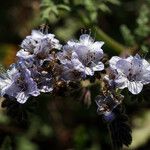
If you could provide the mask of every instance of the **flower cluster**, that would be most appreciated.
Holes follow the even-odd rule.
[[[99,41],[94,42],[94,40],[87,34],[83,34],[82,36],[81,34],[79,41],[74,41],[72,40],[67,42],[67,44],[63,46],[63,52],[58,53],[58,58],[60,61],[65,67],[68,70],[72,69],[73,73],[73,76],[72,74],[67,77],[67,80],[75,80],[76,76],[78,78],[79,76],[83,78],[86,78],[86,76],[93,76],[95,71],[101,71],[104,69],[104,65],[101,61],[101,60],[103,56],[103,51],[101,48],[104,43],[105,42],[97,42]]]
[[[95,71],[100,71],[104,69],[104,65],[101,61],[103,55],[103,51],[101,48],[104,42],[95,42],[89,35],[85,34],[81,35],[79,41],[68,41],[66,45],[62,46],[53,34],[43,33],[34,29],[29,37],[28,35],[23,41],[21,45],[21,50],[18,51],[16,55],[18,57],[18,61],[10,67],[6,73],[1,73],[0,80],[0,89],[1,87],[0,95],[3,96],[7,95],[11,99],[16,99],[20,103],[25,103],[29,97],[34,96],[38,96],[42,92],[50,92],[52,93],[54,89],[57,82],[60,81],[68,82],[78,80],[84,79],[88,76],[93,76]]]
[[[61,45],[59,41],[55,37],[55,35],[47,33],[43,33],[34,29],[29,37],[28,35],[23,41],[21,45],[21,49],[17,53],[18,60],[15,64],[11,65],[7,72],[0,74],[0,96],[6,96],[23,104],[31,97],[40,95],[41,92],[46,93],[46,92],[50,93],[54,92],[58,82],[62,82],[66,84],[66,85],[70,82],[80,81],[88,78],[95,75],[95,72],[99,72],[105,69],[104,65],[102,61],[104,54],[102,48],[104,42],[100,41],[94,41],[89,34],[82,34],[78,40],[69,40],[65,45]],[[105,84],[101,95],[97,96],[96,101],[98,108],[98,113],[103,114],[107,118],[113,115],[111,113],[114,108],[122,102],[123,96],[119,93],[117,93],[117,89],[122,89],[127,88],[133,94],[137,94],[142,91],[143,85],[150,84],[150,64],[144,59],[143,59],[138,55],[123,58],[115,56],[109,60],[109,74],[104,76],[103,81]]]

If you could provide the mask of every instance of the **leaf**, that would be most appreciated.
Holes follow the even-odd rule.
[[[118,0],[107,0],[108,2],[113,4],[116,5],[120,5],[121,2]]]
[[[126,25],[122,25],[121,27],[121,31],[125,42],[126,42],[127,45],[132,46],[136,43],[135,40],[135,39],[128,27]]]
[[[114,112],[116,116],[116,117],[109,125],[109,130],[110,128],[112,142],[115,150],[119,150],[122,149],[123,145],[129,146],[131,143],[132,142],[131,129],[128,123],[128,118],[126,114],[120,109],[122,108],[117,107],[114,111]]]
[[[53,6],[52,8],[52,12],[57,16],[59,15],[59,12],[57,6]]]
[[[36,145],[27,138],[28,137],[23,136],[18,138],[17,147],[18,150],[37,150],[38,149],[37,146],[38,145]]]
[[[111,11],[107,5],[103,3],[101,5],[100,3],[98,7],[101,11],[110,13]]]
[[[68,11],[71,11],[70,7],[66,5],[60,4],[56,6],[58,7],[56,8]]]
[[[139,15],[137,19],[137,25],[138,25],[134,32],[135,32],[135,34],[139,36],[144,37],[148,36],[150,34],[149,23],[150,19],[149,18],[150,14],[149,7],[148,6],[144,4],[145,5],[142,5],[140,10]]]

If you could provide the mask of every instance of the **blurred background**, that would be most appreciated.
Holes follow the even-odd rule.
[[[12,0],[10,1],[1,1],[0,10],[0,63],[7,68],[11,64],[16,61],[16,53],[20,48],[21,41],[28,35],[30,34],[32,29],[39,29],[45,24],[49,26],[49,32],[53,33],[63,43],[71,38],[78,38],[80,34],[85,33],[91,34],[96,40],[101,40],[105,42],[103,49],[108,55],[109,58],[114,55],[125,55],[139,53],[145,58],[149,60],[150,56],[150,0],[40,0]],[[14,103],[9,110],[7,116],[5,107],[0,109],[0,145],[2,150],[47,150],[51,149],[56,150],[103,150],[110,149],[110,139],[107,127],[104,121],[97,113],[97,107],[94,101],[95,96],[99,93],[100,88],[98,83],[91,84],[84,84],[83,88],[76,91],[71,91],[74,96],[68,96],[62,92],[60,92],[60,96],[55,97],[51,97],[47,95],[43,95],[31,103],[27,103],[22,106]],[[126,108],[126,113],[129,119],[129,123],[132,129],[132,133],[133,139],[132,144],[128,147],[124,147],[125,150],[150,150],[150,109],[149,86],[148,88],[144,88],[143,93],[137,96],[132,96],[128,91],[124,90],[125,98],[123,104]],[[7,106],[10,104],[2,104]],[[91,93],[91,98],[89,97]]]

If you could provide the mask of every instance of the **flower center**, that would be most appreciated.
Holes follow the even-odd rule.
[[[142,70],[136,71],[138,72],[133,72],[133,69],[129,69],[129,74],[127,76],[128,80],[132,82],[133,81],[137,81],[141,79],[139,79],[141,71]]]

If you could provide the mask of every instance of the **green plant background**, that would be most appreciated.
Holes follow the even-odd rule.
[[[97,40],[101,40],[105,42],[103,49],[108,54],[108,58],[114,55],[119,55],[140,53],[143,58],[150,59],[150,0],[65,0],[25,0],[12,0],[10,1],[2,1],[0,7],[0,63],[7,67],[16,60],[15,54],[19,50],[21,41],[30,33],[32,29],[40,29],[41,25],[45,24],[49,26],[49,31],[55,34],[61,41],[63,43],[71,38],[78,38],[81,33],[87,33],[92,35]],[[29,102],[22,106],[14,106],[11,118],[6,115],[6,110],[3,108],[0,109],[0,144],[2,150],[54,150],[58,149],[63,150],[101,150],[110,149],[110,139],[106,125],[101,117],[97,115],[94,97],[99,93],[99,84],[95,83],[86,87],[91,91],[92,96],[91,100],[78,96],[74,93],[75,97],[69,96],[62,96],[54,97],[46,95],[42,95],[32,103]],[[123,149],[146,150],[150,150],[150,115],[149,90],[145,89],[141,95],[133,96],[125,90],[125,99],[123,103],[126,108],[126,112],[128,115],[132,129],[133,142],[129,148],[125,147]],[[26,122],[26,125],[23,124],[19,125],[18,118]],[[82,91],[79,90],[81,95],[82,95]],[[90,107],[86,104],[91,104]],[[1,97],[1,103],[3,100]]]

